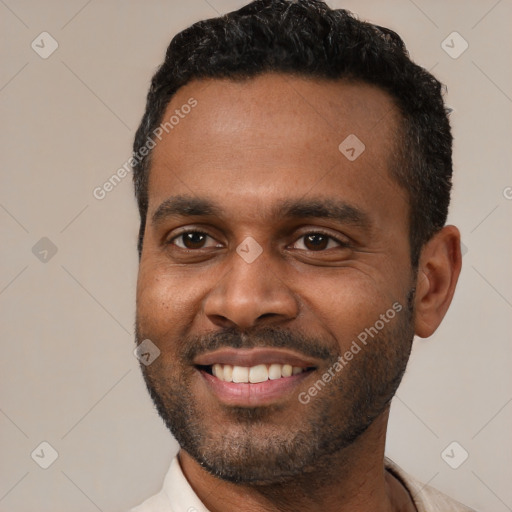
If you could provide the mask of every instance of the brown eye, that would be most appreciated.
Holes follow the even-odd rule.
[[[297,241],[294,248],[304,250],[320,252],[329,249],[337,247],[340,248],[350,247],[348,243],[339,240],[329,235],[319,232],[312,232],[301,236]]]
[[[213,245],[209,245],[209,247],[216,246],[214,239],[205,233],[197,231],[188,231],[180,234],[169,241],[169,244],[175,245],[180,248],[190,250],[206,248],[205,244],[207,241],[209,239],[214,242]]]
[[[329,241],[329,237],[321,234],[309,234],[304,237],[304,244],[308,250],[324,250],[327,246]]]
[[[183,242],[186,248],[191,249],[196,249],[202,247],[206,238],[205,234],[194,232],[186,233],[181,236]]]

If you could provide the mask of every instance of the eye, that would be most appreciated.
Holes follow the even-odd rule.
[[[213,238],[206,233],[200,231],[188,230],[190,231],[185,231],[169,240],[167,243],[171,245],[175,245],[182,249],[188,250],[201,249],[211,247],[218,247],[219,245]],[[209,245],[206,245],[208,240],[210,240]]]
[[[335,247],[343,247],[341,248],[349,247],[349,244],[324,233],[320,232],[311,232],[301,236],[295,243],[293,248],[298,249],[318,252]],[[296,247],[298,243],[300,247]]]

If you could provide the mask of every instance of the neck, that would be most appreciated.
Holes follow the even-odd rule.
[[[184,474],[197,495],[211,512],[239,512],[241,502],[245,512],[284,512],[300,510],[304,512],[323,510],[325,512],[357,512],[361,511],[384,512],[407,512],[416,510],[408,493],[399,481],[384,469],[384,452],[387,422],[389,410],[387,410],[351,445],[338,453],[331,455],[328,460],[319,461],[318,467],[312,472],[302,475],[287,483],[254,486],[248,485],[239,485],[216,478],[199,465],[187,452],[180,450],[179,459]]]

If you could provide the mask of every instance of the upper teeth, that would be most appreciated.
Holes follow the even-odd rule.
[[[250,367],[216,364],[212,365],[212,373],[220,380],[228,382],[243,383],[256,383],[263,382],[267,380],[274,380],[283,377],[288,377],[303,372],[305,369],[301,367],[292,367],[292,365],[286,364],[283,365],[275,363],[269,365],[261,364]]]

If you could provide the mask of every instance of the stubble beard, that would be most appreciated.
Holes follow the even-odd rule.
[[[178,357],[172,367],[165,367],[157,361],[148,367],[141,365],[146,386],[159,414],[179,444],[198,464],[217,477],[230,482],[259,486],[285,483],[314,472],[327,472],[334,458],[342,455],[344,449],[352,445],[387,408],[400,383],[408,361],[413,337],[413,312],[411,306],[405,308],[382,330],[340,371],[306,404],[301,404],[296,396],[291,404],[256,407],[230,407],[218,404],[215,409],[223,419],[220,423],[198,401],[191,390],[191,382],[195,370]],[[267,346],[310,347],[326,346],[324,341],[299,336],[294,344],[294,335],[271,329],[258,330]],[[325,349],[325,367],[314,371],[316,382],[328,368],[332,368],[341,353],[335,348]],[[253,346],[233,331],[224,332],[222,339],[224,346]],[[136,338],[138,343],[144,339],[136,322]],[[197,340],[197,346],[207,346],[207,341]]]

